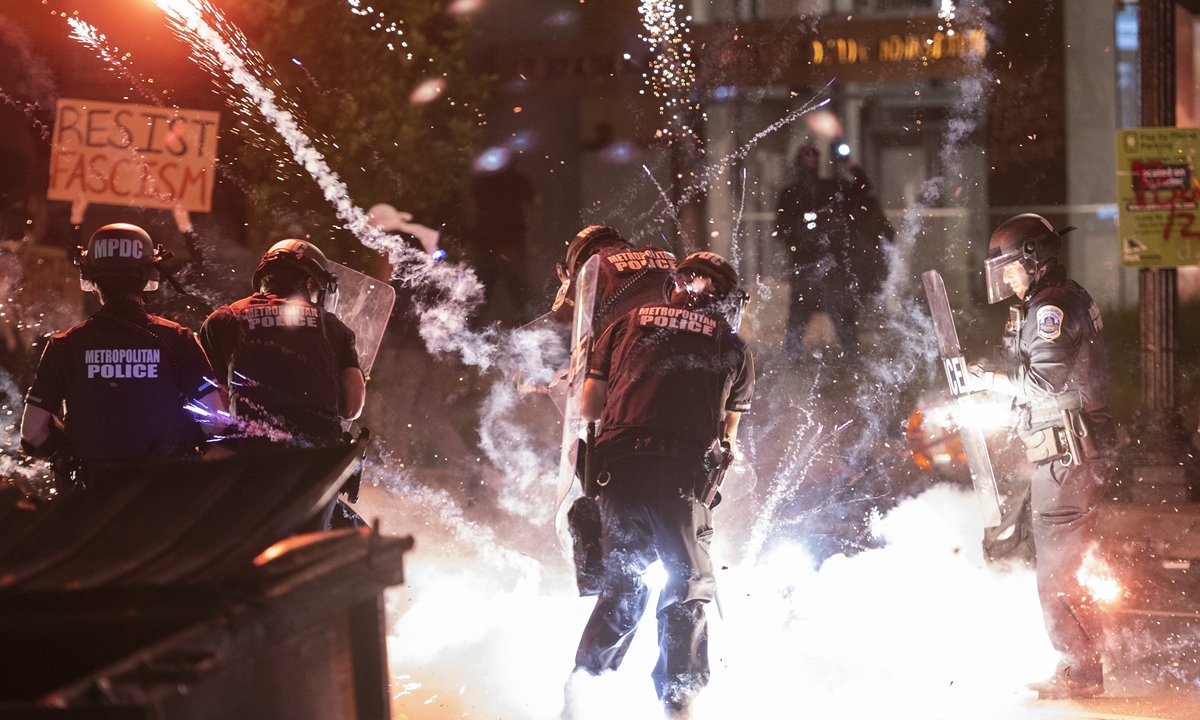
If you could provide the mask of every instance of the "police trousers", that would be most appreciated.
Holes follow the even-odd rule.
[[[584,630],[576,656],[576,666],[594,674],[619,668],[648,604],[650,592],[643,577],[647,569],[656,559],[661,560],[668,578],[659,598],[657,614],[660,657],[651,675],[659,697],[665,701],[686,702],[707,684],[709,675],[705,605],[715,598],[716,584],[709,551],[712,532],[711,511],[694,497],[699,462],[683,463],[679,458],[633,455],[608,465],[612,478],[600,496],[604,577],[597,603]]]
[[[1087,589],[1078,580],[1077,575],[1087,553],[1097,541],[1095,534],[1099,506],[1115,470],[1115,457],[1101,457],[1073,467],[1066,467],[1056,460],[1038,464],[1034,469],[1031,492],[1033,535],[1037,558],[1037,585],[1046,628],[1054,647],[1061,655],[1060,671],[1069,666],[1071,677],[1085,684],[1102,683],[1100,654],[1103,631],[1098,610]]]

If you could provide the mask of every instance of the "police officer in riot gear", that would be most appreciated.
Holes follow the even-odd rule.
[[[640,305],[660,299],[663,286],[676,266],[676,260],[672,253],[648,245],[641,249],[635,248],[611,226],[591,225],[583,229],[570,241],[564,261],[558,264],[558,275],[562,283],[552,309],[556,318],[565,323],[570,323],[573,310],[574,284],[582,267],[591,257],[599,255],[601,259],[597,280],[596,303],[593,315],[597,335],[612,322]]]
[[[212,429],[223,425],[224,405],[209,366],[193,332],[175,323],[145,312],[143,293],[157,289],[159,276],[154,245],[148,234],[138,226],[120,223],[102,226],[78,254],[82,288],[97,293],[102,307],[87,320],[65,332],[50,337],[27,395],[21,428],[21,445],[29,455],[71,460],[58,468],[77,472],[93,461],[125,461],[178,456],[194,452],[203,436],[197,433],[197,421]]]
[[[334,315],[337,297],[336,276],[329,271],[329,263],[318,247],[304,240],[288,239],[277,242],[266,252],[252,279],[254,294],[217,310],[204,322],[199,340],[229,398],[240,436],[303,446],[324,446],[338,441],[342,435],[341,421],[359,417],[365,398],[365,383],[355,347],[355,334]]]
[[[682,261],[666,287],[667,300],[640,306],[613,322],[598,340],[592,354],[584,390],[582,417],[601,423],[596,445],[596,479],[602,522],[603,579],[597,604],[585,629],[576,656],[577,668],[595,674],[619,667],[650,597],[642,575],[655,558],[661,560],[669,577],[658,605],[660,659],[651,676],[667,714],[685,718],[692,698],[708,683],[706,604],[715,598],[715,580],[709,555],[714,487],[731,458],[740,416],[750,408],[754,379],[752,355],[725,318],[729,299],[740,297],[735,270],[721,256],[701,251]]]
[[[1056,231],[1045,218],[1025,213],[1000,224],[990,239],[990,256],[985,265],[989,302],[995,303],[1015,294],[1021,302],[1012,308],[1005,336],[1007,358],[994,367],[971,365],[972,387],[1011,395],[1020,411],[1018,433],[1034,466],[1031,493],[1032,520],[1039,594],[1048,633],[1061,659],[1054,677],[1030,686],[1044,698],[1092,697],[1104,692],[1100,650],[1103,630],[1093,599],[1076,577],[1093,545],[1098,506],[1115,469],[1115,440],[1112,419],[1107,410],[1108,368],[1099,310],[1085,289],[1069,279],[1057,258],[1062,245],[1061,237],[1074,228]]]

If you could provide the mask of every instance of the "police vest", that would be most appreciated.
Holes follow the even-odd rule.
[[[108,306],[52,342],[63,349],[45,353],[42,364],[70,363],[70,384],[65,390],[64,428],[74,457],[81,460],[129,460],[171,456],[195,444],[197,427],[183,407],[197,388],[185,387],[181,357],[187,350],[181,343],[192,342],[186,329],[160,318],[151,318],[143,312],[119,312]],[[39,392],[40,380],[31,390],[31,396]],[[39,366],[39,375],[53,370]]]
[[[597,284],[596,304],[594,312],[595,331],[597,335],[618,318],[645,304],[662,302],[664,298],[664,288],[676,266],[676,261],[673,253],[648,246],[640,249],[617,246],[602,249],[598,254],[600,258],[600,269]]]
[[[278,429],[310,441],[336,439],[342,432],[337,412],[340,387],[334,352],[326,333],[327,317],[324,310],[304,300],[258,294],[229,305],[237,323],[238,341],[230,362],[228,382],[231,410],[246,426],[246,434],[273,436]]]

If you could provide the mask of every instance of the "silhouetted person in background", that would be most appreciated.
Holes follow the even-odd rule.
[[[781,193],[777,213],[777,235],[789,252],[791,290],[785,344],[786,351],[792,358],[800,355],[806,328],[816,312],[827,312],[835,329],[845,357],[856,357],[858,349],[856,326],[865,306],[880,288],[886,272],[882,247],[892,237],[892,231],[860,168],[849,166],[852,178],[820,178],[820,154],[812,144],[804,144],[795,157],[797,179]]]
[[[528,266],[526,207],[538,199],[532,182],[508,160],[498,169],[488,172],[479,172],[472,178],[471,193],[473,215],[474,241],[471,253],[477,274],[486,289],[489,304],[495,303],[496,289],[503,285],[513,310],[507,319],[520,323],[527,314],[530,298]]]

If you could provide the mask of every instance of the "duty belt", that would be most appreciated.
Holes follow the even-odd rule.
[[[1080,465],[1084,460],[1099,457],[1101,451],[1096,442],[1096,429],[1085,411],[1082,396],[1079,391],[1070,391],[1050,398],[1041,399],[1023,406],[1023,416],[1019,435],[1026,447],[1027,460],[1036,464],[1059,460],[1065,465]]]
[[[597,452],[604,457],[606,463],[611,463],[630,456],[643,454],[676,457],[693,456],[700,459],[706,446],[705,442],[687,441],[666,433],[649,433],[642,435],[631,434],[598,444]]]

